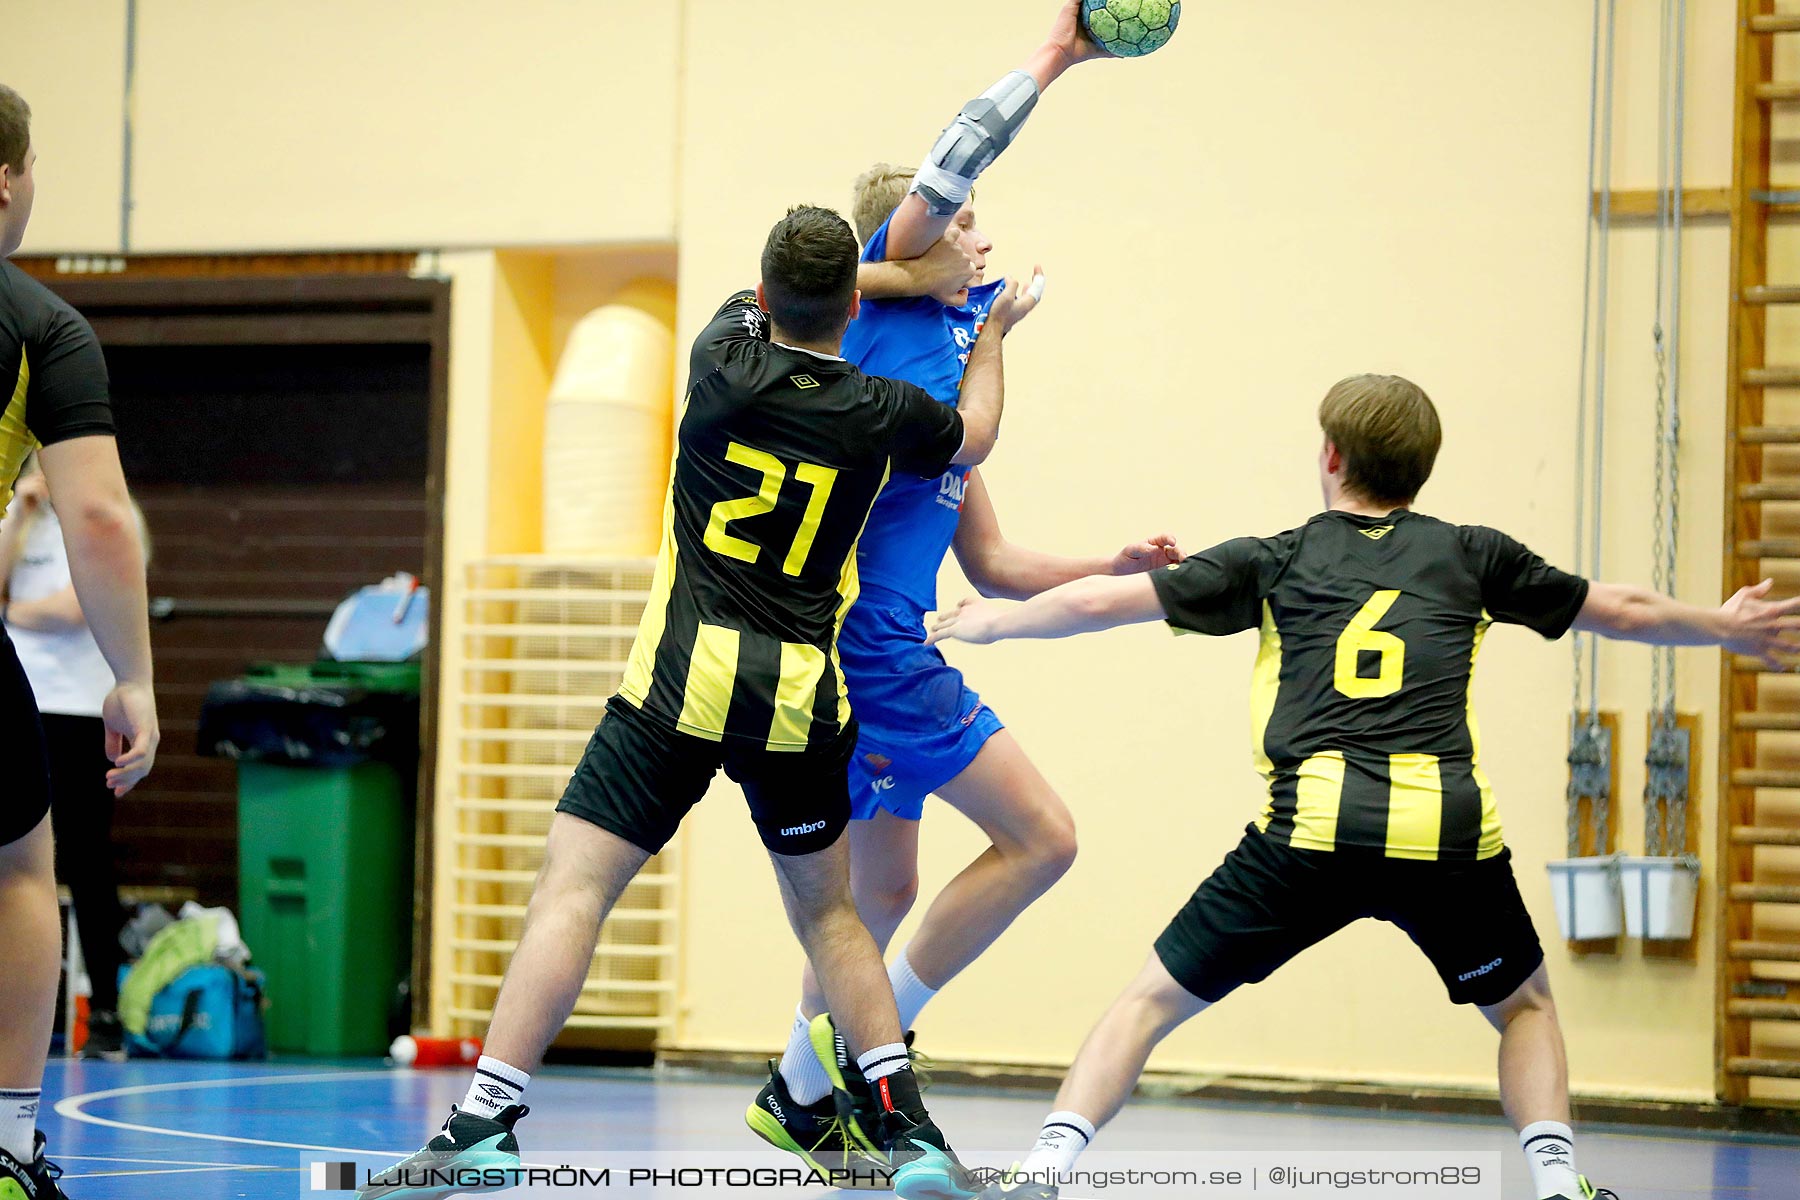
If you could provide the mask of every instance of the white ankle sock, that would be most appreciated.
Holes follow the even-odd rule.
[[[530,1079],[530,1075],[497,1059],[483,1055],[478,1061],[475,1075],[460,1109],[472,1115],[491,1119],[508,1106],[519,1104]]]
[[[1048,1116],[1030,1153],[1022,1165],[1022,1170],[1036,1179],[1051,1174],[1067,1174],[1097,1134],[1094,1125],[1079,1114],[1068,1111],[1057,1111]]]
[[[889,969],[889,975],[899,1012],[900,1024],[903,1030],[911,1028],[924,1008],[937,993],[938,989],[932,988],[923,983],[913,969],[906,950],[904,948]]]
[[[28,1165],[34,1160],[36,1124],[42,1089],[0,1089],[0,1147],[20,1162]]]
[[[779,1073],[791,1096],[798,1103],[806,1107],[819,1103],[831,1094],[832,1085],[824,1067],[813,1048],[810,1038],[810,1021],[802,1009],[797,1009],[789,1043],[780,1064]]]
[[[1575,1168],[1572,1131],[1567,1124],[1545,1121],[1530,1125],[1520,1132],[1520,1142],[1528,1161],[1537,1195],[1542,1198],[1561,1196],[1576,1198],[1580,1196],[1579,1177]]]
[[[899,1042],[875,1048],[858,1057],[857,1061],[858,1069],[871,1084],[875,1084],[878,1080],[910,1068],[910,1061],[904,1044]]]

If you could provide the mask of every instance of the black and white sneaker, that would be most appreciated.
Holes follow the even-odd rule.
[[[40,1130],[35,1136],[34,1155],[31,1163],[23,1163],[5,1150],[0,1149],[0,1200],[68,1200],[57,1182],[63,1174],[62,1168],[48,1161],[44,1156],[45,1138]]]
[[[1578,1176],[1579,1195],[1574,1197],[1559,1196],[1548,1198],[1546,1200],[1619,1200],[1617,1194],[1609,1189],[1601,1188],[1597,1189],[1589,1182],[1585,1176]]]
[[[441,1131],[423,1149],[398,1164],[373,1176],[366,1188],[358,1193],[357,1200],[438,1200],[459,1195],[500,1191],[516,1186],[521,1163],[518,1143],[512,1126],[530,1111],[523,1105],[511,1105],[490,1119],[459,1111],[455,1106]],[[490,1182],[497,1177],[484,1174],[496,1171],[508,1182]]]

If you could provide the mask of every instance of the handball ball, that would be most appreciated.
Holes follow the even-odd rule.
[[[1112,54],[1122,57],[1138,57],[1154,52],[1171,40],[1179,21],[1181,6],[1180,0],[1083,0],[1083,24],[1093,40]]]

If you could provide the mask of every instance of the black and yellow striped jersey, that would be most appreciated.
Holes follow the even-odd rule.
[[[837,633],[858,592],[855,548],[871,507],[892,470],[933,478],[948,468],[964,440],[960,414],[911,384],[865,375],[845,360],[770,342],[768,317],[748,291],[731,296],[697,339],[690,358],[690,384],[677,429],[677,448],[652,592],[620,691],[622,698],[688,734],[793,752],[828,743],[849,728],[850,709],[836,650]]]
[[[105,361],[92,328],[69,305],[11,263],[0,261],[0,395],[7,401],[0,415],[0,515],[10,503],[20,468],[28,454],[39,447],[81,436],[115,434]]]
[[[1586,599],[1587,581],[1556,569],[1501,532],[1478,526],[1454,526],[1406,509],[1376,519],[1332,510],[1274,538],[1229,540],[1152,577],[1169,623],[1179,631],[1220,635],[1260,628],[1251,699],[1253,759],[1268,782],[1269,799],[1257,826],[1276,841],[1307,849],[1373,852],[1400,859],[1463,860],[1494,857],[1505,846],[1491,788],[1480,764],[1480,738],[1471,698],[1473,667],[1485,633],[1492,621],[1522,624],[1553,640],[1567,631]]]

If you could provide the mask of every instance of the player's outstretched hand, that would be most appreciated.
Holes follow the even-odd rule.
[[[1143,541],[1127,545],[1112,559],[1111,574],[1118,576],[1136,574],[1179,563],[1186,557],[1180,549],[1175,538],[1167,534],[1157,534]]]
[[[1719,609],[1730,632],[1723,644],[1729,651],[1757,658],[1773,668],[1783,670],[1795,666],[1795,658],[1800,655],[1800,614],[1800,596],[1780,601],[1770,601],[1765,598],[1773,587],[1773,579],[1765,579],[1758,584],[1740,589]]]
[[[994,623],[1001,607],[994,602],[975,598],[964,598],[955,610],[935,614],[935,620],[925,642],[926,646],[934,646],[948,640],[956,640],[976,644],[989,644],[1000,639]]]
[[[160,733],[153,692],[144,684],[124,683],[116,686],[104,700],[102,713],[105,730],[105,752],[114,767],[106,773],[106,785],[120,798],[131,790],[152,770],[160,738]]]
[[[1041,265],[1035,265],[1031,281],[1006,281],[991,303],[987,319],[989,325],[997,324],[998,331],[1003,337],[1040,305],[1045,289],[1045,277]]]
[[[1070,66],[1093,59],[1115,57],[1092,39],[1085,30],[1081,15],[1082,9],[1081,0],[1066,0],[1059,9],[1047,41],[1061,56],[1066,64]]]

